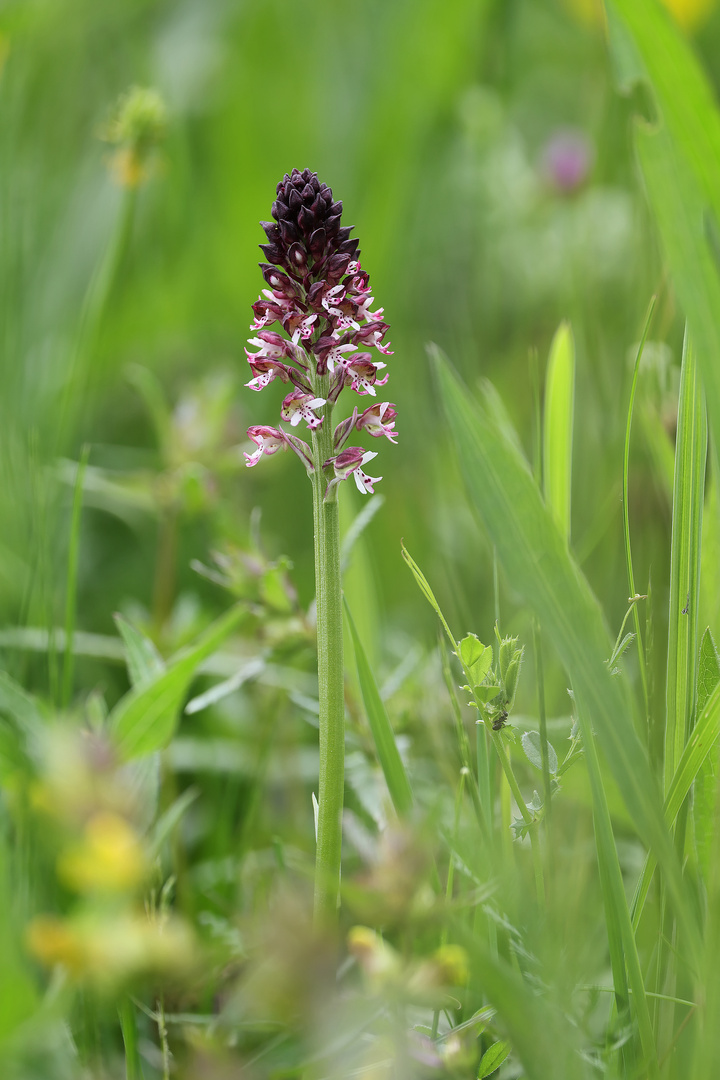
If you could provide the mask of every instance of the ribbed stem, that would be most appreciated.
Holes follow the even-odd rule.
[[[314,912],[316,928],[332,928],[337,923],[341,862],[341,824],[344,790],[344,672],[339,520],[336,485],[327,501],[323,500],[329,479],[323,473],[322,465],[333,453],[332,405],[327,404],[323,426],[313,434],[314,471],[312,475],[313,493],[319,699],[319,750],[320,754]],[[312,390],[319,396],[327,397],[329,378],[317,376]]]

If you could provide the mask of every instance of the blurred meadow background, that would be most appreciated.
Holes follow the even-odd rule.
[[[3,0],[0,14],[0,1076],[11,1080],[330,1076],[713,1077],[720,1063],[720,980],[703,968],[700,941],[720,942],[720,889],[714,869],[719,659],[705,627],[720,641],[720,536],[712,434],[720,434],[717,199],[720,173],[720,9],[710,0],[620,0],[606,13],[590,0],[122,0]],[[248,425],[276,423],[278,396],[245,389],[251,306],[264,284],[256,263],[277,182],[294,167],[314,169],[342,201],[393,341],[388,395],[398,408],[399,443],[381,453],[382,484],[369,502],[343,484],[340,519],[348,545],[344,587],[366,662],[359,672],[347,637],[347,764],[341,960],[308,930],[318,735],[311,491],[293,454],[245,468]],[[471,631],[501,654],[494,626],[525,650],[514,706],[500,741],[523,791],[523,814],[459,685],[465,680],[401,553],[401,538],[423,572],[457,641]],[[572,433],[559,467],[571,481],[571,514],[544,551],[542,504],[525,514],[522,455],[540,480],[551,422]],[[550,413],[543,392],[552,340],[563,321],[571,326],[573,424]],[[610,659],[582,700],[605,702],[578,727],[572,635],[585,642],[602,625],[584,662]],[[627,496],[638,617],[629,616],[622,460],[634,384]],[[415,810],[404,817],[392,809],[392,768],[408,769]],[[685,320],[695,345],[686,345],[686,437],[675,457]],[[649,849],[661,866],[638,907],[631,901]],[[387,763],[376,732],[388,716],[404,764]],[[710,449],[705,473],[704,413],[694,353],[708,394]],[[587,768],[582,748],[596,731],[602,754]],[[660,809],[684,760],[674,813]],[[471,445],[471,401],[486,442]],[[512,473],[503,497],[493,494],[507,458]]]

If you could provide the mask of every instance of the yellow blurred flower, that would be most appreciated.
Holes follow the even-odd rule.
[[[87,823],[82,841],[62,854],[58,861],[58,875],[71,887],[79,892],[108,891],[112,892],[130,890],[142,881],[147,871],[147,861],[139,838],[125,819],[111,812],[98,812]]]
[[[700,25],[707,19],[716,5],[717,0],[661,0],[671,12],[679,23],[684,29],[691,30]]]
[[[26,942],[29,952],[48,967],[63,966],[74,979],[109,986],[138,975],[150,973],[180,973],[190,969],[195,959],[195,942],[190,927],[181,919],[171,916],[161,924],[133,911],[114,914],[85,913],[66,919],[50,916],[38,916],[27,927]]]
[[[718,0],[660,0],[672,14],[680,26],[687,31],[691,31],[699,26],[706,20],[717,5]],[[587,24],[605,27],[605,16],[603,0],[564,0],[565,5],[574,15]]]
[[[413,1002],[428,1004],[443,1000],[447,995],[449,988],[463,986],[469,978],[469,967],[467,953],[461,946],[448,944],[436,950],[431,957],[423,960],[404,962],[399,953],[376,932],[365,926],[354,926],[349,931],[347,940],[349,952],[354,956],[365,977],[369,989],[374,993],[388,992],[397,993]]]
[[[66,967],[71,974],[77,974],[83,969],[85,961],[85,952],[82,941],[72,927],[65,921],[52,916],[38,916],[29,924],[26,935],[26,943],[29,951],[44,964],[49,967],[60,965]]]
[[[400,982],[402,971],[401,959],[398,953],[373,930],[365,926],[355,926],[350,929],[347,940],[349,952],[354,956],[364,973],[372,990],[376,992]]]
[[[469,964],[466,950],[462,946],[447,944],[437,949],[433,956],[433,960],[437,967],[439,978],[445,985],[458,987],[463,985],[469,980]]]

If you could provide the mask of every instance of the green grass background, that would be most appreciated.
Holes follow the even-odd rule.
[[[276,423],[281,394],[274,384],[260,396],[242,384],[248,379],[243,347],[262,280],[256,263],[276,184],[293,167],[311,167],[342,201],[390,329],[388,398],[398,405],[400,444],[379,448],[383,502],[352,549],[344,586],[363,651],[358,679],[348,638],[350,810],[373,837],[386,811],[372,733],[361,710],[371,668],[395,732],[400,735],[424,831],[443,840],[443,888],[448,860],[465,881],[458,894],[468,896],[487,876],[469,803],[452,831],[457,790],[453,714],[440,671],[436,623],[402,560],[401,537],[430,583],[456,638],[471,630],[491,644],[498,606],[503,633],[520,635],[527,652],[515,710],[518,732],[538,728],[533,618],[540,621],[549,737],[562,759],[570,735],[569,681],[587,708],[602,754],[567,773],[547,837],[547,923],[524,901],[533,877],[527,850],[492,871],[506,888],[499,963],[496,929],[454,914],[443,930],[408,915],[409,936],[388,932],[403,955],[421,954],[442,934],[467,946],[474,971],[474,1001],[490,999],[513,1046],[504,1077],[595,1076],[601,1058],[612,1075],[710,1076],[719,1061],[710,1031],[720,983],[702,968],[699,939],[717,940],[717,887],[712,876],[714,770],[705,765],[694,822],[681,812],[672,838],[663,830],[662,750],[668,737],[677,766],[693,720],[703,718],[690,689],[687,729],[665,728],[668,635],[673,646],[672,693],[698,682],[698,642],[677,645],[686,593],[696,584],[698,640],[708,625],[720,641],[720,581],[714,447],[720,437],[718,250],[720,123],[709,89],[720,83],[720,12],[711,13],[689,40],[652,1],[616,0],[607,31],[556,0],[22,0],[0,4],[0,666],[55,714],[80,727],[113,707],[129,688],[113,614],[120,612],[152,638],[165,658],[194,640],[228,605],[228,595],[194,565],[212,564],[213,552],[234,552],[231,593],[252,608],[237,630],[243,658],[263,650],[278,673],[186,717],[164,755],[160,812],[193,784],[199,793],[163,860],[177,879],[177,908],[194,926],[223,925],[259,915],[273,890],[272,860],[306,868],[312,850],[313,636],[307,613],[314,594],[310,487],[292,454],[266,459],[249,472],[241,457],[248,424]],[[0,984],[0,1039],[8,1031],[7,1076],[136,1076],[122,1058],[115,1000],[74,992],[50,1017],[46,974],[8,939],[15,960]],[[575,346],[570,550],[585,581],[580,580],[507,433],[511,423],[530,463],[540,440],[536,383],[542,384],[553,335],[563,319],[571,323]],[[33,832],[31,780],[7,735],[20,705],[3,696],[3,871],[17,941],[31,916],[73,907],[55,876],[54,857]],[[127,197],[112,175],[112,147],[101,137],[121,93],[135,84],[158,89],[167,106],[167,133],[128,215]],[[684,321],[688,320],[706,395],[710,433],[702,554],[698,506],[672,504]],[[633,418],[628,491],[635,585],[646,639],[647,702],[634,645],[613,683],[602,666],[607,626],[614,640],[628,606],[623,532],[623,452],[634,363],[650,297],[658,297],[642,361]],[[628,1052],[614,1050],[606,1037],[610,994],[577,1000],[577,986],[615,985],[615,1003],[650,992],[682,998],[704,987],[708,1025],[669,1047],[667,1006],[648,996]],[[548,175],[546,149],[558,132],[579,132],[590,153],[587,177],[574,191],[561,191]],[[180,1066],[212,1080],[234,1075],[231,1052],[221,1040],[194,1048],[182,1023],[175,1048]],[[636,954],[628,903],[649,849],[663,871]],[[19,1013],[63,1043],[63,1031],[76,1049],[33,1059],[26,1032],[15,1047],[13,996],[35,1004]],[[257,1075],[297,1076],[312,1050],[300,1040],[267,1051]],[[700,398],[685,398],[682,491],[704,464],[705,446],[691,420]],[[212,1016],[225,974],[178,993],[172,1008]],[[680,597],[683,527],[701,573]],[[511,749],[527,800],[544,779]],[[79,638],[70,673],[59,627],[103,638]],[[363,507],[355,490],[342,491],[344,529]],[[465,387],[428,355],[429,342],[450,358]],[[246,1061],[273,1041],[253,1034],[236,1060]],[[167,679],[171,701],[192,693],[182,679]],[[653,1029],[660,1065],[652,1063],[642,1028]],[[507,848],[509,794],[496,825]],[[162,1076],[162,1062],[143,1054],[146,1077]],[[75,475],[87,454],[81,509]],[[68,560],[77,557],[77,583],[68,590]],[[477,1061],[457,1065],[458,1075],[477,1075]],[[363,861],[349,844],[349,874]]]

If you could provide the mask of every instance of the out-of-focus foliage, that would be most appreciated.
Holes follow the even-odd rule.
[[[712,271],[718,242],[711,214],[688,212],[695,232],[672,233],[688,191],[666,162],[688,105],[668,71],[658,94],[617,74],[640,74],[630,38],[611,38],[595,0],[179,0],[6,0],[0,7],[0,997],[0,1076],[15,1080],[177,1076],[204,1080],[305,1074],[439,1076],[641,1076],[617,968],[622,932],[606,913],[638,879],[645,857],[638,829],[673,878],[659,807],[632,755],[644,754],[661,776],[668,612],[687,619],[683,596],[668,604],[674,457],[684,316],[704,309],[695,282],[709,270],[684,254],[699,242]],[[347,768],[342,910],[344,964],[337,971],[334,943],[314,938],[308,921],[318,726],[310,487],[294,455],[278,454],[246,470],[247,424],[275,422],[280,390],[253,395],[244,350],[262,278],[256,264],[277,181],[294,166],[314,168],[342,202],[390,329],[399,445],[386,448],[381,494],[364,519],[358,493],[342,490],[346,594],[354,620],[360,675],[347,663]],[[574,336],[574,415],[555,451],[562,477],[563,532],[613,634],[614,649],[593,606],[595,680],[607,704],[596,732],[614,752],[601,762],[603,843],[563,659],[589,702],[581,646],[561,619],[575,592],[555,596],[543,573],[502,575],[516,515],[492,522],[501,568],[470,504],[490,506],[489,473],[471,477],[469,499],[425,348],[434,341],[450,356],[471,393],[479,388],[500,446],[541,468],[544,370],[554,333],[566,319]],[[650,891],[636,941],[657,994],[658,1056],[682,1074],[686,1004],[696,972],[671,967],[658,942],[676,932]],[[640,367],[630,459],[630,526],[647,661],[648,730],[633,637],[623,635],[628,604],[621,508],[623,439],[637,341],[651,293],[659,299]],[[716,759],[695,743],[688,770],[702,770],[678,911],[712,908]],[[700,566],[700,666],[711,703],[719,636],[717,474],[711,454]],[[713,86],[720,83],[720,12],[713,0],[667,0],[667,33],[696,52]],[[401,557],[401,537],[425,574],[471,672],[462,675]],[[534,649],[530,606],[539,593],[560,632]],[[632,695],[638,735],[624,741],[615,714]],[[497,762],[511,764],[526,797],[520,816]],[[638,138],[648,191],[637,168],[632,123],[638,113],[649,126]],[[487,737],[466,697],[491,702]],[[539,531],[530,525],[515,548],[533,559]],[[549,744],[543,738],[536,691],[542,674]],[[555,555],[569,583],[574,572],[559,539]],[[676,128],[653,130],[672,101]],[[699,1062],[710,1073],[714,1043]]]

